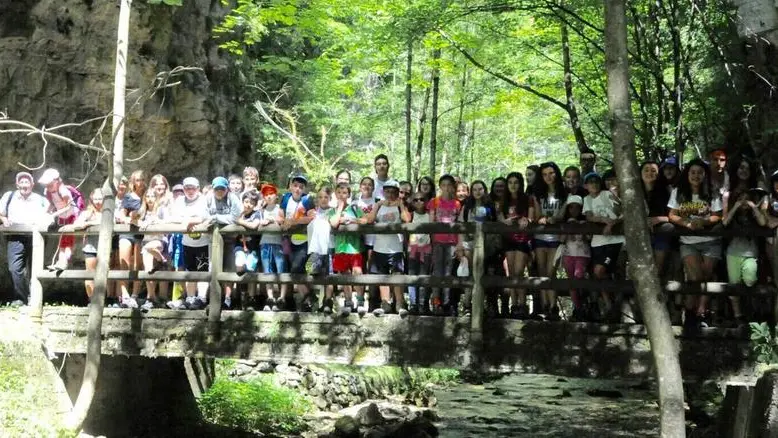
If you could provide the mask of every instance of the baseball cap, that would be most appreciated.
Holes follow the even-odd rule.
[[[213,179],[211,184],[214,189],[226,189],[229,187],[229,183],[227,179],[223,177],[220,176]]]
[[[389,188],[395,188],[399,190],[399,184],[396,180],[392,179],[388,179],[383,185],[383,187],[384,189]]]
[[[671,157],[666,158],[661,164],[660,168],[662,168],[668,165],[672,165],[673,166],[678,167],[676,157],[671,156]]]
[[[265,183],[261,188],[261,192],[262,196],[266,196],[279,193],[278,192],[278,188],[274,185],[269,183]]]
[[[582,196],[574,195],[570,195],[572,196],[568,196],[568,198],[566,202],[566,205],[572,204],[576,204],[583,205],[583,201],[581,197]]]
[[[295,174],[297,175],[292,176],[291,181],[293,182],[297,181],[302,182],[302,183],[307,185],[308,181],[306,177],[304,175],[300,174]]]
[[[177,184],[172,187],[172,192],[180,191],[184,191],[184,186],[181,184]]]
[[[60,178],[60,174],[56,169],[50,168],[45,171],[41,176],[38,181],[40,184],[47,185],[55,180]]]
[[[18,173],[17,172],[15,179],[16,183],[19,183],[19,181],[25,178],[29,179],[31,182],[35,182],[31,174],[27,172],[22,171]]]
[[[200,187],[199,182],[196,178],[192,177],[188,177],[183,180],[183,186],[184,188],[189,187]]]

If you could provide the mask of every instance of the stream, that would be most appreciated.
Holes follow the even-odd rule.
[[[438,424],[441,438],[487,437],[650,437],[658,436],[659,415],[654,386],[638,382],[572,378],[533,374],[513,374],[481,385],[471,384],[460,384],[448,389],[440,389],[436,391],[438,403],[436,410],[441,418]]]

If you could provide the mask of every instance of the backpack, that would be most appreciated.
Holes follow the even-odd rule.
[[[69,185],[65,185],[71,195],[72,203],[77,208],[76,215],[80,212],[85,210],[86,206],[84,198],[82,194],[75,186]],[[48,192],[46,192],[46,196],[49,201],[53,204],[52,195]]]

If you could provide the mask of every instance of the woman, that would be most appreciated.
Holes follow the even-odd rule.
[[[497,218],[502,223],[522,230],[526,228],[535,214],[532,198],[525,193],[523,176],[518,172],[512,172],[506,177],[507,189],[500,205]],[[505,253],[507,268],[507,276],[513,278],[523,278],[525,269],[529,261],[532,250],[530,236],[523,233],[515,233],[503,237],[502,247]],[[517,319],[526,319],[529,315],[528,307],[526,301],[526,293],[524,289],[515,288],[510,291],[511,303],[510,316]]]
[[[561,220],[568,193],[565,187],[559,167],[553,162],[546,162],[539,165],[540,173],[533,190],[535,206],[534,217],[537,223],[543,225],[551,225]],[[536,234],[534,244],[534,251],[539,275],[543,277],[556,278],[556,266],[555,261],[560,241],[559,236],[550,234]],[[546,318],[553,321],[559,320],[559,310],[556,303],[557,299],[556,291],[548,289],[541,291],[541,302],[534,306],[533,313],[536,318],[541,319]]]
[[[85,229],[91,226],[95,226],[100,225],[103,202],[103,196],[101,188],[93,189],[90,195],[88,208],[80,213],[74,224],[74,229]],[[97,264],[97,258],[98,234],[84,235],[83,248],[84,258],[87,271],[94,272]],[[94,280],[86,280],[84,283],[87,296],[91,299],[94,289]]]
[[[128,186],[129,190],[121,202],[122,222],[137,228],[142,218],[141,211],[143,204],[143,198],[147,190],[146,173],[142,170],[137,170],[130,175]],[[119,264],[121,270],[138,271],[141,265],[141,247],[142,235],[128,234],[121,234],[119,238]],[[133,281],[132,296],[128,288],[127,281],[121,279],[118,283],[121,296],[121,306],[127,308],[138,308],[137,298],[140,292],[141,285],[140,281]]]
[[[678,187],[672,191],[668,204],[670,222],[677,226],[694,231],[706,229],[720,222],[722,211],[721,199],[712,191],[711,186],[709,169],[706,163],[700,159],[693,159],[682,172]],[[704,282],[712,280],[716,263],[722,258],[720,237],[700,236],[680,236],[681,254],[688,281],[693,282]],[[707,327],[709,323],[708,304],[709,300],[707,296],[696,296],[688,295],[685,304],[685,326],[690,328]]]
[[[436,190],[434,180],[428,176],[424,176],[420,178],[417,184],[417,192],[421,192],[425,197],[427,201],[433,199],[436,195]]]

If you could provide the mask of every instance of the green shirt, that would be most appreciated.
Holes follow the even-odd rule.
[[[361,251],[361,236],[356,233],[341,233],[334,234],[335,250],[335,254],[359,254]],[[348,205],[341,213],[341,217],[347,218],[347,223],[355,223],[357,219],[362,218],[364,214],[361,209],[357,208],[352,205]],[[337,208],[332,208],[328,214],[328,219],[331,219],[337,215]]]

